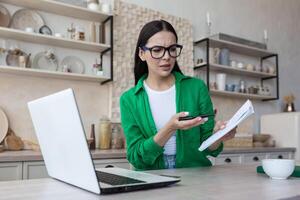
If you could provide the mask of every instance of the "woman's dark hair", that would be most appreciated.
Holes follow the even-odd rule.
[[[148,40],[155,34],[161,31],[168,31],[174,34],[176,38],[176,43],[178,40],[177,34],[176,32],[172,25],[168,22],[163,20],[155,20],[145,24],[140,33],[139,36],[136,47],[135,55],[134,70],[135,81],[135,85],[137,84],[139,80],[143,75],[148,73],[148,66],[146,62],[141,60],[139,56],[139,48],[145,46]],[[182,73],[180,69],[179,68],[177,61],[176,61],[173,69],[172,72],[175,71]]]

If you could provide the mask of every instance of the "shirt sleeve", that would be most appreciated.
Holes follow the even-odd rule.
[[[214,113],[213,108],[212,102],[206,85],[202,82],[201,81],[200,98],[200,109],[201,113],[207,113],[209,114]],[[202,145],[202,141],[203,142],[213,134],[213,130],[215,125],[215,122],[214,117],[208,117],[208,121],[201,125],[200,127],[201,135],[200,142]],[[209,148],[208,147],[205,151],[204,149],[204,154],[209,155],[214,157],[218,156],[223,149],[223,143],[221,143],[219,147],[217,149],[213,150],[209,150]]]
[[[159,146],[153,139],[153,136],[149,138],[145,138],[139,126],[136,121],[132,110],[128,104],[125,97],[123,95],[120,100],[121,115],[121,119],[122,125],[126,139],[127,149],[127,158],[130,163],[137,169],[141,169],[164,168],[160,161],[160,158],[163,154],[163,147]]]

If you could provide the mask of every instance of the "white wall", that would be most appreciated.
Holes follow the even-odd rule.
[[[109,115],[109,84],[101,85],[97,82],[80,81],[46,78],[32,76],[16,75],[0,73],[0,107],[4,109],[9,119],[9,124],[16,134],[24,139],[36,141],[36,137],[34,133],[32,122],[27,107],[27,102],[40,97],[68,88],[73,88],[75,92],[84,127],[88,136],[90,133],[90,129],[92,122],[97,124],[102,114],[103,115]],[[85,65],[85,71],[88,75],[92,73],[92,64],[95,63],[95,59],[99,57],[99,53],[57,47],[12,40],[0,37],[0,45],[2,46],[4,42],[2,41],[6,41],[6,48],[15,47],[17,46],[26,52],[31,54],[32,60],[38,52],[44,51],[50,48],[53,49],[59,63],[67,56],[75,56],[81,59]],[[78,26],[85,27],[87,41],[89,38],[89,34],[88,34],[90,22],[73,18],[61,16],[45,12],[38,11],[45,21],[46,24],[51,28],[54,33],[57,32],[63,33],[66,37],[67,29],[72,22]],[[9,11],[12,16],[16,10],[21,8],[7,4],[3,4]],[[0,58],[0,65],[6,65],[5,56],[1,55]],[[109,75],[109,66],[104,67],[105,75]]]
[[[221,32],[257,41],[262,41],[263,37],[263,30],[267,28],[269,38],[268,45],[268,49],[279,54],[280,94],[280,100],[272,102],[255,102],[256,114],[255,121],[256,121],[254,129],[259,132],[259,115],[267,113],[280,112],[282,109],[282,100],[283,96],[292,93],[296,96],[296,108],[300,109],[300,91],[299,82],[300,69],[299,65],[300,61],[300,41],[299,37],[300,29],[300,0],[184,0],[165,0],[161,1],[147,0],[123,0],[129,3],[133,3],[169,14],[179,16],[187,19],[192,22],[194,29],[194,39],[199,39],[204,37],[206,32],[205,26],[206,16],[206,12],[210,12],[212,24],[212,32],[215,33]]]

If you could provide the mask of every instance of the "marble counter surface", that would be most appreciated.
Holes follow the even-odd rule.
[[[181,176],[181,182],[169,187],[140,191],[107,195],[97,195],[81,189],[50,178],[44,179],[38,179],[0,182],[0,189],[1,199],[6,200],[12,200],[37,199],[41,200],[64,199],[80,200],[84,199],[88,200],[109,199],[115,200],[120,199],[124,200],[135,199],[151,200],[155,199],[160,200],[176,199],[180,200],[187,199],[191,200],[196,199],[208,199],[212,200],[227,199],[233,200],[262,199],[267,200],[272,199],[278,199],[296,196],[300,195],[300,179],[292,177],[286,180],[273,180],[264,174],[256,174],[256,166],[248,165],[223,165],[221,166],[194,168],[172,169],[167,170],[147,171],[150,173]]]
[[[28,150],[24,150],[22,151],[9,151],[1,152],[0,155],[0,162],[9,162],[30,161],[42,161],[43,159],[41,153],[41,152],[32,151]],[[220,154],[229,154],[250,153],[258,153],[279,152],[295,152],[296,148],[277,148],[271,147],[273,148],[227,148]],[[92,153],[92,157],[95,159],[125,159],[126,157],[126,150],[124,149],[117,149],[113,150],[112,149],[108,150],[95,150],[91,151]]]
[[[24,150],[22,151],[7,151],[0,153],[0,162],[9,162],[28,161],[42,161],[43,159],[41,152],[34,151],[28,150]],[[126,158],[126,150],[124,149],[114,149],[116,150],[111,149],[109,150],[95,150],[91,151],[93,159],[115,159],[122,158],[120,159]]]

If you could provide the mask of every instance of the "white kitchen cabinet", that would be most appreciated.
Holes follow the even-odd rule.
[[[272,139],[276,141],[276,146],[280,147],[281,148],[288,147],[292,147],[296,148],[295,157],[296,161],[300,161],[300,112],[288,112],[284,113],[280,113],[264,115],[261,116],[260,125],[261,123],[261,132],[263,133],[267,133],[271,135]],[[270,156],[274,158],[274,155]],[[275,157],[276,159],[276,154]]]
[[[43,161],[25,161],[23,162],[4,162],[0,163],[0,181],[14,180],[29,179],[33,179],[44,178],[49,177],[44,163]],[[102,168],[108,165],[111,165],[116,167],[128,169],[132,169],[131,165],[129,163],[126,159],[95,159],[94,162],[95,168]]]
[[[242,162],[240,163],[245,164],[256,164],[260,165],[261,164],[261,160],[265,159],[267,157],[266,153],[254,153],[252,154],[244,154],[242,157]]]
[[[288,152],[275,152],[273,153],[269,153],[267,154],[267,158],[276,159],[290,159],[294,158],[293,154]]]
[[[215,157],[209,157],[209,158],[213,165],[219,165],[238,164],[246,165],[249,164],[254,164],[261,165],[261,161],[264,159],[270,158],[281,159],[294,159],[295,155],[294,156],[294,152],[290,151],[286,152],[265,152],[251,153],[247,152],[243,153],[221,153],[218,157],[214,158]]]
[[[23,174],[22,178],[25,179],[31,179],[44,178],[49,177],[45,166],[44,162],[38,161],[34,161],[32,162],[23,162]],[[132,168],[130,166],[130,165],[126,159],[100,159],[98,160],[94,160],[95,169],[96,168],[102,168],[108,165],[112,165],[113,166],[128,169]]]
[[[0,65],[0,72],[3,73],[14,74],[24,76],[33,76],[40,77],[57,78],[65,80],[76,80],[96,82],[105,83],[112,80],[113,76],[113,67],[112,63],[113,57],[112,49],[113,41],[112,35],[113,29],[113,15],[91,10],[87,8],[72,5],[72,4],[50,0],[6,0],[0,0],[0,2],[9,4],[26,9],[30,9],[50,13],[54,15],[71,17],[75,20],[86,20],[92,22],[100,23],[104,27],[108,27],[104,30],[110,30],[103,33],[105,35],[106,41],[97,42],[88,40],[88,37],[85,41],[70,39],[66,37],[56,37],[49,35],[34,33],[30,33],[20,30],[4,27],[0,27],[0,38],[3,39],[20,41],[28,43],[34,43],[40,45],[47,45],[64,48],[100,53],[101,59],[106,55],[110,57],[110,64],[103,65],[104,69],[104,74],[103,76],[91,74],[88,69],[83,73],[68,73],[57,71],[42,70],[33,68],[21,68],[18,66],[12,66]],[[43,66],[45,70],[47,68]],[[96,28],[101,28],[97,26]]]
[[[45,166],[44,162],[38,161],[34,161],[36,162],[23,162],[23,179],[31,179],[44,178],[49,177]]]
[[[107,159],[103,160],[94,160],[94,161],[95,168],[102,168],[108,166],[106,165],[111,165],[116,167],[128,169],[131,169],[131,165],[129,163],[126,159]]]
[[[215,165],[222,165],[227,164],[225,165],[232,164],[240,164],[241,162],[241,156],[238,154],[233,155],[235,154],[231,155],[220,155],[219,157],[215,158]]]
[[[22,178],[22,162],[6,162],[4,163],[0,163],[0,181],[17,180],[23,179]]]

